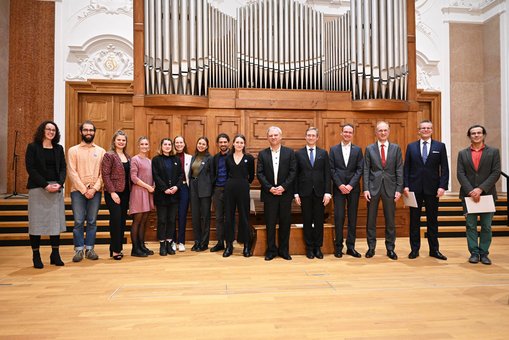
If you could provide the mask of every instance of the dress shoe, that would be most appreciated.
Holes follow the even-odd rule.
[[[225,250],[224,251],[222,256],[224,257],[228,257],[232,255],[233,253],[233,246],[227,246]]]
[[[199,251],[197,250],[201,247],[200,246],[198,242],[195,242],[191,249],[191,251]]]
[[[311,248],[307,248],[309,249],[306,249],[306,257],[309,259],[314,259],[315,255],[314,256],[314,252]]]
[[[387,252],[387,256],[391,259],[393,260],[397,260],[398,258],[397,254],[392,250],[388,250]]]
[[[201,247],[200,245],[199,251],[205,251],[209,249],[208,246],[209,245],[202,245]]]
[[[167,256],[167,251],[166,242],[162,241],[164,242],[160,242],[160,246],[159,255],[162,256]]]
[[[215,252],[223,250],[225,250],[225,246],[224,246],[223,242],[219,242],[209,250],[211,251],[209,252]]]
[[[474,253],[472,253],[468,261],[473,264],[474,264],[478,263],[480,259],[478,254]]]
[[[286,260],[292,260],[292,257],[287,253],[283,253],[279,255],[281,256],[280,257]]]
[[[337,250],[334,252],[334,256],[337,258],[342,258],[343,254],[341,250]]]
[[[58,248],[54,248],[53,250],[52,248],[52,252],[50,256],[50,264],[58,266],[64,266],[64,262],[61,259]]]
[[[320,248],[321,247],[317,247],[316,249],[315,247],[314,256],[319,259],[323,259],[323,254]]]
[[[248,246],[244,246],[243,252],[243,256],[246,257],[251,257],[252,255],[252,254],[249,247]]]
[[[442,260],[447,260],[447,257],[442,254],[438,251],[434,252],[430,252],[429,256],[432,257]]]
[[[268,254],[266,255],[265,256],[265,261],[269,261],[273,260],[276,256],[273,254]]]
[[[487,265],[491,265],[492,263],[491,261],[486,254],[482,255],[481,254],[480,259],[481,263]]]
[[[375,250],[371,248],[369,249],[368,250],[365,255],[366,258],[372,258],[375,254]]]
[[[353,248],[351,249],[347,249],[346,254],[354,257],[359,258],[361,257],[361,254],[354,249]]]
[[[410,259],[414,259],[418,257],[419,257],[419,252],[417,251],[412,250],[409,254],[408,257]]]

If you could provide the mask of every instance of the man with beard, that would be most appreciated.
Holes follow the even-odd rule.
[[[213,181],[214,185],[213,200],[216,218],[215,220],[217,244],[210,249],[211,252],[216,252],[225,249],[224,244],[225,213],[224,194],[224,189],[227,178],[226,159],[229,149],[230,137],[225,133],[220,133],[216,139],[216,143],[220,151],[213,157],[213,174],[214,178]]]
[[[102,180],[100,174],[100,166],[105,150],[99,146],[93,143],[96,129],[93,123],[87,120],[80,127],[82,142],[68,150],[68,176],[71,181],[71,200],[74,219],[73,238],[75,249],[75,254],[73,258],[73,262],[79,262],[85,257],[91,260],[97,260],[98,256],[94,250],[97,227],[96,222],[101,200],[101,196]],[[84,225],[85,219],[87,231],[85,239]]]

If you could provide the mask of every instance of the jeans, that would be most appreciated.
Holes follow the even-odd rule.
[[[71,194],[71,201],[74,219],[73,237],[74,245],[76,250],[83,250],[86,245],[86,249],[92,249],[94,246],[96,237],[97,227],[96,221],[101,201],[101,192],[97,192],[92,199],[88,199],[78,191],[73,191]],[[86,240],[84,236],[85,229],[84,225],[85,219],[87,223]]]
[[[466,214],[466,233],[467,239],[468,249],[471,254],[485,255],[489,255],[489,249],[492,239],[492,234],[491,225],[494,213],[482,213],[478,214]],[[480,220],[481,230],[478,238],[477,225],[477,219],[479,215]]]

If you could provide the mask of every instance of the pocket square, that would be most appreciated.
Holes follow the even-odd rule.
[[[441,152],[434,150],[431,152],[435,154],[436,153],[437,154]]]

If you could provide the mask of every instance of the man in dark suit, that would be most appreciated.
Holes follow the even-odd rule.
[[[388,257],[393,260],[397,260],[397,256],[394,250],[396,234],[395,231],[395,214],[396,202],[401,196],[401,192],[403,188],[403,166],[402,153],[400,148],[397,144],[389,143],[388,139],[390,132],[390,128],[388,123],[384,121],[377,122],[375,131],[377,139],[377,142],[368,146],[365,151],[363,177],[364,196],[368,203],[367,236],[368,250],[365,256],[369,258],[373,257],[375,253],[376,241],[376,223],[379,201],[382,200],[385,220],[385,243]]]
[[[325,207],[331,200],[330,185],[331,180],[329,160],[327,152],[316,145],[318,138],[318,129],[314,127],[310,127],[306,131],[305,137],[307,145],[296,152],[297,170],[297,174],[295,182],[295,201],[301,207],[303,219],[303,225],[304,237],[306,245],[306,256],[310,259],[316,258],[323,259],[323,254],[320,248],[323,244],[324,213]]]
[[[272,126],[267,131],[267,135],[270,147],[262,150],[258,153],[257,170],[257,176],[261,186],[261,199],[264,203],[264,213],[267,231],[267,247],[265,256],[265,260],[270,261],[278,255],[287,260],[292,259],[289,253],[289,244],[291,217],[291,206],[293,198],[293,187],[296,174],[296,162],[294,150],[281,145],[282,137],[282,130],[278,127]],[[279,225],[279,250],[276,244],[275,235],[277,222]]]
[[[429,249],[429,256],[442,260],[447,260],[447,257],[440,253],[439,249],[438,234],[438,219],[437,221],[439,197],[443,196],[448,187],[449,175],[449,171],[446,147],[445,144],[431,139],[432,131],[432,122],[427,119],[419,123],[419,132],[420,140],[410,143],[407,147],[404,165],[404,195],[408,196],[410,191],[414,192],[418,207],[416,208],[410,207],[410,239],[411,251],[408,257],[413,260],[418,257],[421,243],[420,236],[420,220],[421,210],[424,202],[427,221],[427,230]]]
[[[363,170],[364,162],[361,148],[353,144],[354,128],[352,124],[345,124],[341,130],[342,142],[332,147],[329,154],[331,172],[333,183],[335,231],[335,257],[341,258],[343,246],[343,229],[345,218],[345,208],[347,206],[348,222],[346,246],[348,255],[359,258],[361,254],[355,250],[358,205],[360,194],[360,180]]]
[[[476,213],[468,214],[465,207],[465,198],[468,197],[472,198],[474,202],[480,202],[481,196],[488,195],[492,195],[494,200],[497,198],[496,183],[500,176],[501,171],[500,154],[498,149],[485,145],[486,129],[480,125],[474,125],[468,129],[467,134],[472,144],[459,152],[457,162],[457,177],[461,186],[460,191],[460,198],[462,199],[466,218],[466,231],[468,248],[471,255],[469,259],[470,264],[480,262],[486,265],[490,265],[491,261],[488,257],[492,236],[491,225],[494,213]],[[477,223],[478,218],[480,218],[481,230],[478,238]]]

